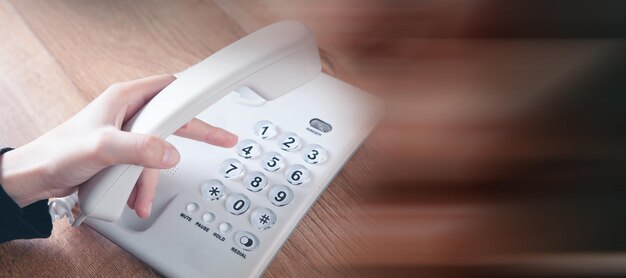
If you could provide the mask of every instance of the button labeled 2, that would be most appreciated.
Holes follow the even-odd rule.
[[[301,143],[301,139],[294,133],[290,132],[286,132],[286,133],[281,134],[278,139],[278,142],[279,146],[282,150],[289,151],[294,151],[298,149],[300,147]]]

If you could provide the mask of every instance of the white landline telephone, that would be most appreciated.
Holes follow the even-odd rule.
[[[184,277],[259,277],[302,218],[381,117],[380,103],[371,95],[321,72],[320,58],[314,36],[303,24],[293,21],[282,21],[263,28],[237,41],[183,72],[139,111],[123,128],[128,131],[164,137],[180,151],[181,159],[176,167],[162,171],[151,215],[148,219],[140,219],[125,204],[142,169],[135,165],[116,165],[103,170],[80,187],[78,194],[82,214],[74,223],[78,226],[85,218],[88,225],[167,276]],[[234,148],[225,149],[170,135],[194,117],[238,134],[240,141]]]

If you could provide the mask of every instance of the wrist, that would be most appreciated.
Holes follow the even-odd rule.
[[[45,181],[45,169],[39,161],[28,154],[28,146],[24,147],[7,152],[0,156],[0,184],[9,197],[17,204],[21,207],[27,206],[37,201],[49,198],[47,190],[43,190],[43,185]]]

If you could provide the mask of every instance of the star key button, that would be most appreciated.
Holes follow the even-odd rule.
[[[221,181],[213,179],[215,180],[210,180],[202,183],[201,188],[201,192],[203,197],[207,200],[212,200],[210,201],[218,200],[223,197],[225,192],[225,187],[224,185]]]
[[[251,217],[251,221],[253,225],[257,228],[261,230],[269,229],[270,228],[274,225],[276,221],[276,217],[275,213],[271,210],[266,208],[257,208],[252,212]]]

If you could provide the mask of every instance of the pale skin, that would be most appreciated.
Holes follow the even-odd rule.
[[[173,145],[157,137],[126,132],[121,130],[122,126],[147,102],[176,78],[171,75],[158,75],[112,85],[83,109],[65,122],[31,142],[5,154],[0,159],[0,183],[5,191],[21,208],[40,200],[70,195],[77,190],[79,185],[87,180],[101,170],[114,164],[133,164],[145,167],[128,200],[128,206],[133,209],[139,217],[145,218],[149,217],[157,185],[159,170],[173,167],[180,161],[180,155]],[[195,119],[176,131],[176,135],[222,147],[233,147],[237,142],[237,136],[199,120]]]

